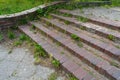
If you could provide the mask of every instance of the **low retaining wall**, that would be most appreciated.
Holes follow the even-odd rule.
[[[93,2],[80,2],[76,4],[78,5],[82,5],[85,6],[83,5],[87,6],[85,5],[90,6],[96,6],[107,5],[111,5],[113,3],[110,1],[95,1]]]
[[[25,20],[26,19],[31,17],[34,18],[37,14],[37,10],[47,8],[47,7],[59,4],[66,2],[64,1],[56,1],[58,2],[53,2],[46,5],[44,4],[45,5],[41,5],[37,7],[35,7],[31,9],[27,10],[17,13],[12,14],[2,15],[0,17],[0,29],[6,28],[14,26],[19,25],[19,24],[21,20],[24,24]]]

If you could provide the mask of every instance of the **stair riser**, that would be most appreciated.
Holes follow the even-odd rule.
[[[87,18],[89,22],[102,26],[107,28],[115,30],[120,31],[120,27],[119,27],[109,24],[97,21],[98,20],[91,19],[87,17],[83,16],[72,15],[72,14],[66,12],[58,11],[62,14],[68,14],[72,16],[73,17],[77,18],[78,17],[82,17]]]
[[[120,61],[120,58],[116,55],[115,55],[108,50],[105,49],[100,47],[100,46],[97,45],[92,43],[87,40],[83,39],[85,38],[79,37],[81,40],[81,41],[90,46],[98,50],[107,54],[111,57],[119,61]],[[65,31],[65,30],[59,27],[58,26],[51,23],[43,19],[41,19],[41,22],[46,23],[44,22],[49,23],[49,25],[53,26],[54,28],[62,32],[64,32],[68,35],[71,36],[71,34],[74,34],[68,31]]]
[[[94,29],[90,28],[87,27],[81,24],[77,24],[73,22],[68,21],[69,22],[74,25],[74,26],[78,28],[79,27],[80,29],[81,26],[85,28],[85,30],[91,33],[93,33],[105,38],[108,39],[108,36],[112,34],[107,34]],[[114,38],[114,40],[111,40],[117,43],[120,43],[120,37],[119,37],[112,35]],[[67,20],[62,19],[52,15],[53,18],[56,18],[63,21],[67,21]]]
[[[72,73],[66,68],[62,65],[64,63],[62,63],[60,64],[60,68],[62,68],[66,73],[74,75],[73,73]],[[20,31],[28,36],[28,37],[36,43],[40,45],[41,47],[40,43],[39,43],[35,40],[29,35],[27,35],[28,34],[23,31],[21,29]],[[47,49],[42,46],[45,51],[47,54],[48,55],[52,54],[48,52],[50,51],[45,50]],[[53,56],[54,59],[58,60],[60,59],[58,59]]]
[[[57,53],[53,51],[53,47],[51,47],[49,46],[50,48],[48,49],[48,47],[47,48],[45,44],[47,43],[36,39],[35,37],[37,37],[37,36],[32,36],[32,34],[29,34],[29,32],[25,31],[24,30],[20,29],[20,31],[27,35],[28,37],[30,37],[32,41],[32,40],[43,47],[42,47],[45,50],[48,55],[51,55],[51,53],[54,55],[52,56],[55,59],[59,61],[60,61],[60,67],[59,68],[62,68],[66,73],[74,75],[76,78],[78,78],[79,80],[82,80],[83,78],[87,78],[87,77],[91,76],[89,80],[92,80],[95,79],[95,78],[92,77],[91,75],[89,75],[87,71],[84,70],[83,68],[80,67],[80,66],[75,63],[73,63],[74,67],[73,68],[69,68],[68,66],[66,66],[64,64],[66,64],[66,62],[68,62],[68,61],[73,61],[63,54],[62,55],[64,55],[64,57],[62,57],[60,56],[61,54],[59,54],[59,50],[58,53]],[[79,76],[74,73],[75,71],[77,71],[78,68],[81,68],[81,70],[86,74],[88,74],[88,75],[83,75],[83,76],[81,76],[81,78],[79,78]],[[68,65],[71,65],[72,63]],[[77,66],[76,68],[75,66]],[[59,58],[58,55],[59,55]],[[33,34],[35,34],[33,33]],[[75,69],[73,70],[73,69]],[[82,75],[80,74],[80,75]],[[48,44],[49,45],[49,44]],[[51,52],[52,51],[52,52]],[[53,53],[52,52],[53,52]],[[56,56],[57,55],[57,56]],[[64,58],[64,59],[63,59]],[[72,70],[71,70],[72,69]],[[86,80],[86,79],[85,80]]]
[[[59,44],[60,42],[60,45],[69,51],[74,55],[80,59],[87,64],[98,71],[100,74],[104,74],[104,76],[105,76],[112,80],[115,80],[113,76],[112,78],[112,75],[111,75],[104,70],[103,68],[99,67],[93,63],[92,63],[83,56],[79,55],[80,54],[75,51],[71,49],[73,48],[71,48],[58,40],[54,39],[54,37],[53,37],[49,34],[40,29],[37,28],[39,31],[45,34],[46,34],[47,38],[48,37],[54,41],[58,42]],[[67,44],[67,43],[66,42],[66,44]]]

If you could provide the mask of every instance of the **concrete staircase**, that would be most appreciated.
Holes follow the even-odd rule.
[[[53,13],[51,13],[49,18],[43,18],[45,17],[40,18],[40,20],[29,22],[28,24],[19,26],[19,29],[27,35],[34,41],[43,47],[46,52],[50,55],[54,55],[52,56],[57,60],[59,60],[63,69],[72,74],[77,78],[80,80],[120,80],[120,31],[120,27],[118,24],[120,23],[112,23],[114,24],[108,23],[110,22],[106,20],[96,19],[88,17],[88,21],[86,22],[82,22],[77,20],[78,15],[75,15],[71,13],[67,10],[59,10],[60,13],[63,13],[60,15]],[[71,16],[66,17],[61,15],[65,13],[66,14],[70,14]],[[85,17],[87,16],[82,15],[80,16]],[[111,38],[108,37],[112,36],[111,37]],[[34,30],[33,28],[34,26]]]

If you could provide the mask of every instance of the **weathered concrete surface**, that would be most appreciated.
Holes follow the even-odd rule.
[[[34,59],[29,50],[25,48],[14,48],[11,54],[8,54],[9,50],[10,49],[2,45],[0,45],[0,80],[48,80],[48,78],[51,74],[52,73],[56,71],[53,69],[47,68],[49,67],[44,67],[40,65],[34,65]],[[57,80],[64,80],[64,77],[59,76]]]
[[[95,8],[83,8],[82,10],[78,9],[71,11],[75,13],[73,14],[79,14],[77,15],[82,14],[83,14],[87,16],[90,16],[100,18],[101,18],[105,19],[103,18],[117,21],[120,21],[120,8],[119,7],[113,8],[97,7],[93,7]]]

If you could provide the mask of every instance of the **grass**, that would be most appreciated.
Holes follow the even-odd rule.
[[[3,40],[3,36],[0,32],[0,41]]]
[[[8,34],[7,34],[9,39],[15,39],[16,36],[15,33],[14,34],[12,30],[8,30]]]
[[[76,34],[71,34],[71,38],[77,41],[81,40],[80,39]]]
[[[55,66],[53,67],[59,68],[60,66],[60,62],[57,60],[53,59],[52,62],[52,64]]]
[[[15,13],[18,12],[32,8],[37,6],[51,1],[56,1],[54,0],[0,0],[0,15],[7,14]]]
[[[42,46],[36,44],[35,47],[35,52],[34,57],[37,58],[41,56],[44,57],[48,56],[46,54],[46,53],[42,47]]]
[[[115,37],[114,36],[110,34],[109,36],[108,34],[108,39],[114,41],[115,39]]]
[[[82,17],[78,17],[77,19],[82,22],[87,22],[89,20],[86,18]]]
[[[48,80],[56,80],[57,78],[57,73],[53,72],[55,73],[53,73],[49,76]]]

